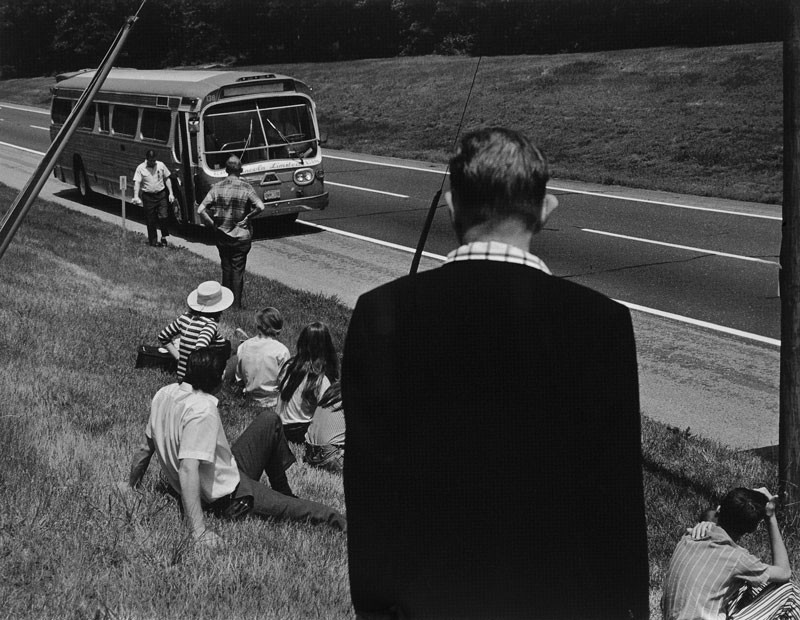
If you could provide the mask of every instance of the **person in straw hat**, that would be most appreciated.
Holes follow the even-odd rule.
[[[229,344],[219,333],[219,322],[222,312],[233,304],[233,294],[231,290],[215,281],[207,281],[202,283],[187,296],[187,304],[189,309],[174,320],[161,331],[158,336],[159,344],[167,349],[177,361],[177,375],[179,382],[185,375],[188,356],[194,350],[206,347],[219,347],[221,357],[226,360],[230,353]],[[226,342],[228,354],[225,353]]]

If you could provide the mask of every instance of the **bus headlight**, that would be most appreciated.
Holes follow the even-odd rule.
[[[294,172],[293,176],[295,184],[299,186],[304,186],[312,183],[315,179],[315,175],[313,169],[309,168],[300,168]]]

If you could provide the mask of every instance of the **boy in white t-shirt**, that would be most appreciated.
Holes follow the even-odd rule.
[[[238,348],[235,375],[236,382],[242,385],[244,393],[253,399],[255,403],[264,408],[275,408],[279,394],[277,378],[281,367],[291,357],[287,347],[277,340],[283,325],[283,319],[279,311],[273,307],[267,307],[256,313],[256,324],[259,334],[241,343]]]

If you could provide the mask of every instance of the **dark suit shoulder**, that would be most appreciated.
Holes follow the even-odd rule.
[[[546,298],[559,305],[574,305],[576,309],[591,308],[594,313],[617,316],[631,314],[624,305],[595,290],[580,284],[548,274],[529,266],[493,261],[483,260],[456,262],[410,276],[404,276],[363,294],[359,300],[370,305],[376,304],[384,306],[412,296],[425,296],[438,299],[446,306],[451,292],[469,290],[478,295],[508,299],[508,294],[526,292],[537,297]]]

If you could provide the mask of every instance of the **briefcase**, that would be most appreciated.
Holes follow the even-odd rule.
[[[170,372],[176,371],[177,367],[177,360],[163,347],[140,344],[137,350],[137,354],[135,368],[158,368]]]

